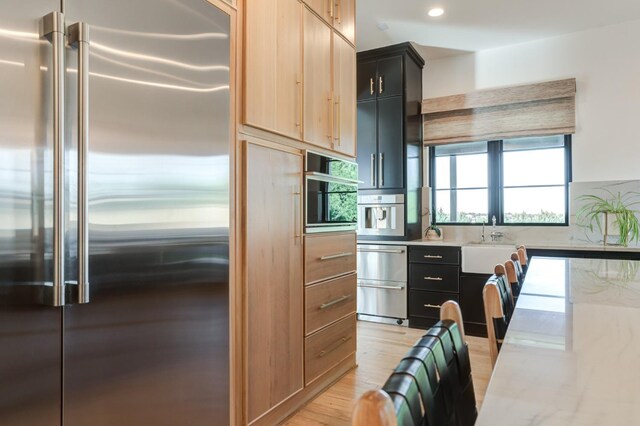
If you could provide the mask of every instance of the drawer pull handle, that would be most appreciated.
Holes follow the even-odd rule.
[[[424,303],[424,307],[428,308],[432,308],[439,309],[441,308],[441,305],[425,304]]]
[[[439,281],[443,281],[443,278],[441,277],[434,277],[428,276],[423,278],[425,279],[423,280]]]
[[[318,309],[323,310],[345,301],[351,298],[351,295],[343,295],[343,296],[329,302],[323,303]]]
[[[424,255],[424,258],[429,259],[441,259],[444,257],[441,255]]]
[[[319,352],[319,357],[323,357],[331,352],[332,352],[348,341],[353,337],[351,336],[345,336],[331,346]]]
[[[397,254],[401,254],[405,253],[405,250],[399,249],[376,249],[358,248],[358,252],[372,253],[376,253]]]
[[[398,290],[404,290],[404,287],[400,286],[379,285],[374,285],[358,283],[358,287],[367,288],[381,289]]]
[[[332,255],[328,255],[320,257],[321,262],[322,261],[335,259],[339,258],[352,256],[354,254],[351,252],[344,252],[346,253],[341,253]]]

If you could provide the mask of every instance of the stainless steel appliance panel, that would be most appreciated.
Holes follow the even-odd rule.
[[[358,314],[387,317],[392,318],[407,319],[407,292],[406,283],[386,282],[358,280],[357,295],[357,310]]]
[[[402,282],[407,282],[407,246],[359,244],[357,248],[357,269],[358,279],[367,280]]]
[[[357,310],[358,314],[403,319],[407,319],[407,247],[394,245],[378,245],[358,244],[357,271],[358,279]]]
[[[403,194],[388,194],[386,195],[362,195],[358,196],[358,235],[369,237],[377,236],[382,237],[401,237],[405,236],[405,198]]]
[[[61,309],[41,305],[43,284],[53,280],[52,259],[52,215],[53,123],[52,44],[38,35],[41,17],[53,11],[59,11],[60,2],[51,0],[2,0],[0,16],[0,391],[0,424],[8,426],[19,425],[60,425],[61,395]]]
[[[305,157],[305,233],[311,233],[355,230],[357,226],[358,168],[357,164],[353,162],[315,153],[307,150]]]
[[[229,17],[204,0],[150,0],[97,2],[66,0],[66,23],[84,22],[90,26],[88,191],[90,304],[66,306],[64,318],[64,425],[122,425],[229,424],[229,315],[228,311],[229,235],[229,149],[230,145],[229,98]],[[77,79],[77,50],[68,48],[68,134],[73,148],[77,147],[76,95]],[[70,179],[70,200],[76,200],[74,179]],[[76,232],[73,217],[69,232]]]

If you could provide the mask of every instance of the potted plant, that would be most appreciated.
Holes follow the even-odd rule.
[[[594,224],[603,235],[604,239],[604,244],[616,244],[627,247],[630,242],[638,242],[640,238],[640,226],[637,215],[638,211],[632,208],[640,203],[640,201],[635,201],[640,193],[634,192],[627,192],[622,195],[619,191],[616,195],[610,191],[605,189],[604,191],[610,196],[606,198],[595,195],[584,195],[577,198],[585,204],[576,212],[576,221],[579,226],[585,227],[592,231],[594,231]],[[617,237],[617,240],[613,243],[608,242],[609,237]]]
[[[425,235],[427,240],[442,240],[443,238],[443,234],[442,229],[437,226],[436,224],[433,224],[428,227]]]

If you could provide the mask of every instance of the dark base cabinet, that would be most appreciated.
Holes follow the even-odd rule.
[[[409,280],[408,307],[409,325],[413,328],[419,328],[428,329],[439,321],[441,304],[449,300],[453,300],[460,303],[460,285],[459,281],[460,271],[460,247],[429,246],[409,246]]]
[[[486,323],[485,316],[483,298],[483,289],[490,275],[476,274],[467,274],[463,273],[460,277],[461,290],[460,295],[461,302],[460,302],[464,325],[466,334],[474,336],[487,337]]]

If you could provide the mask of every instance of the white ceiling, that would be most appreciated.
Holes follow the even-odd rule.
[[[421,51],[430,59],[525,42],[633,20],[640,19],[640,0],[429,0],[358,0],[357,5],[357,49],[360,51],[407,41],[429,47]],[[441,7],[446,11],[442,17],[430,18],[427,13],[431,7]],[[384,32],[379,29],[380,25],[389,27]]]

